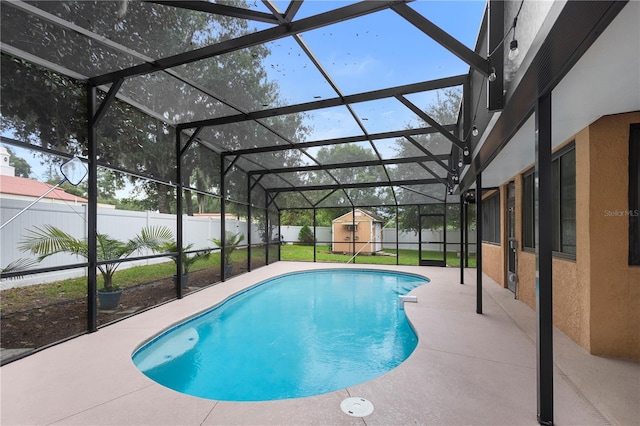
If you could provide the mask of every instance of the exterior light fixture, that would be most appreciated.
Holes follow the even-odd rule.
[[[461,168],[463,167],[463,161],[461,158],[458,163],[458,167]]]
[[[491,67],[490,72],[488,76],[488,78],[489,82],[493,82],[495,81],[497,77],[495,67]]]
[[[476,125],[475,124],[472,128],[472,135],[474,136],[478,136],[479,132],[479,131]],[[465,147],[466,154],[464,155],[468,155],[468,149]]]
[[[510,48],[508,54],[508,59],[512,61],[518,56],[519,52],[518,46],[518,42],[516,39],[516,29],[517,21],[518,17],[516,16],[514,19],[512,28],[513,30],[513,38],[511,42],[510,43]]]
[[[518,56],[519,52],[518,45],[518,41],[514,38],[510,43],[510,49],[508,53],[508,59],[512,61]]]

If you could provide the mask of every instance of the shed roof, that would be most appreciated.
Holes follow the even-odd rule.
[[[332,223],[342,222],[343,220],[347,218],[351,218],[354,212],[359,212],[363,214],[369,218],[374,222],[384,223],[384,218],[370,211],[358,208],[351,212],[345,213],[344,215],[340,216],[332,221]]]

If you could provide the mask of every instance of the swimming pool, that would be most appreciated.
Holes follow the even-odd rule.
[[[412,353],[417,343],[417,338],[399,305],[398,297],[427,282],[426,278],[411,274],[372,270],[334,269],[289,274],[266,281],[228,300],[224,303],[159,335],[134,353],[133,362],[143,373],[158,383],[180,392],[208,399],[235,401],[259,401],[292,398],[322,394],[370,380],[396,367]]]

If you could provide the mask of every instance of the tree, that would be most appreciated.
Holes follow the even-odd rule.
[[[18,58],[1,54],[1,82],[2,102],[0,112],[0,131],[13,133],[16,138],[48,149],[53,149],[74,154],[80,154],[86,138],[87,125],[86,118],[86,88],[73,79]],[[7,26],[15,23],[3,21],[3,30],[8,30]]]
[[[448,189],[442,182],[437,184],[423,185],[415,189],[429,196],[424,198],[425,202],[434,203],[434,205],[420,208],[416,206],[409,206],[405,208],[399,218],[400,225],[403,229],[407,229],[419,232],[419,218],[421,213],[444,213],[442,205],[435,200],[445,200]],[[424,109],[426,113],[441,125],[456,124],[462,95],[460,90],[456,88],[448,88],[436,92],[435,101]],[[412,137],[415,141],[435,155],[452,152],[452,143],[444,136],[438,133],[434,134],[419,135]],[[424,169],[417,167],[410,167],[406,165],[397,169],[397,177],[401,179],[408,179],[415,178],[416,174],[429,174]],[[417,149],[412,143],[403,138],[397,140],[397,152],[399,157],[408,156]],[[448,226],[456,226],[459,222],[458,208],[448,209],[447,216]],[[437,163],[430,161],[426,166],[445,179],[447,172]],[[423,226],[432,227],[442,226],[439,219],[435,217],[430,218],[426,217]],[[402,198],[404,189],[400,189],[399,197]]]
[[[281,225],[284,226],[304,226],[302,225],[313,226],[313,209],[297,209],[295,210],[286,210],[282,211],[281,216]]]
[[[315,244],[315,239],[313,233],[310,228],[306,225],[303,225],[299,232],[298,239],[301,244],[306,246]]]
[[[10,157],[9,161],[9,165],[15,167],[15,176],[29,178],[31,174],[31,167],[29,163],[24,159],[16,155],[16,154],[10,147],[6,147],[7,150]]]
[[[340,164],[352,162],[358,162],[370,160],[377,160],[378,158],[374,151],[363,147],[359,145],[352,145],[344,144],[320,148],[316,156],[317,160],[322,164]],[[330,170],[331,175],[341,184],[346,184],[370,181],[383,181],[387,179],[381,166],[366,166],[357,168],[342,168]],[[386,188],[363,188],[345,190],[348,195],[348,199],[340,200],[334,200],[338,203],[345,204],[351,206],[351,204],[358,206],[377,205],[384,201],[388,196],[388,192]],[[315,176],[312,180],[315,185],[328,184],[336,184],[326,173],[322,173]],[[336,197],[341,197],[340,192],[336,192]]]
[[[155,112],[165,120],[153,118],[119,100],[113,102],[98,128],[98,161],[132,172],[129,180],[162,212],[175,211],[175,190],[161,182],[176,182],[175,163],[175,128],[168,123],[190,121],[260,108],[266,104],[277,107],[281,102],[277,82],[269,81],[264,62],[270,52],[266,44],[251,47],[183,66],[175,70],[182,77],[204,88],[202,92],[174,79],[175,85],[164,84],[168,81],[166,73],[153,73],[136,77],[129,82],[127,95],[144,107]],[[70,21],[126,46],[135,46],[135,50],[148,57],[160,58],[239,37],[252,31],[246,20],[213,14],[195,13],[186,9],[145,2],[103,2],[104,8],[114,8],[113,13],[97,14],[88,23],[84,17],[90,15],[95,2],[45,2],[41,7],[54,16],[64,14]],[[80,155],[86,147],[86,102],[85,87],[66,77],[27,62],[2,55],[2,130],[12,130],[22,140]],[[183,184],[187,187],[194,185],[208,192],[245,201],[246,183],[246,173],[239,173],[228,180],[225,194],[219,194],[219,173],[211,174],[212,164],[206,148],[199,148],[182,160]],[[277,137],[264,127],[251,122],[240,125],[222,126],[203,132],[201,139],[212,141],[223,141],[226,149],[251,146],[258,140]],[[53,34],[47,33],[41,43],[56,45],[56,55],[61,58],[88,55],[76,61],[80,65],[89,63],[88,76],[108,63],[127,62],[106,49],[87,49],[76,45],[76,39],[70,37],[65,44],[55,43]],[[270,118],[261,122],[278,128],[278,133],[291,142],[299,142],[306,132],[301,114]],[[274,159],[284,165],[298,165],[297,152],[291,151],[273,154]],[[187,213],[194,213],[190,194],[185,192]],[[6,31],[18,31],[13,22],[7,22]],[[247,6],[246,1],[239,0],[235,7]],[[197,202],[204,202],[204,198],[197,196]],[[118,4],[128,5],[120,10]],[[231,102],[238,110],[229,108]],[[158,94],[159,85],[164,91]]]

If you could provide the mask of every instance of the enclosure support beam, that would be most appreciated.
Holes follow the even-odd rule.
[[[431,38],[443,47],[448,50],[470,66],[484,75],[488,77],[489,71],[489,65],[488,61],[440,28],[404,3],[396,3],[391,7],[395,12]]]
[[[464,232],[464,222],[465,224],[464,215],[464,195],[460,194],[459,214],[460,220],[460,247],[459,251],[460,255],[459,257],[460,265],[460,284],[464,284],[464,240],[463,236]]]
[[[443,237],[444,265],[446,268],[447,264],[447,257],[448,253],[447,248],[447,209],[448,211],[447,202],[447,196],[445,195],[444,203],[444,207],[443,226],[444,224],[443,231]]]
[[[401,95],[396,95],[395,98],[426,122],[439,131],[439,133],[448,139],[456,146],[463,150],[464,146],[464,143],[458,139],[455,135],[448,131],[439,123],[426,113],[419,107],[410,101],[405,97]],[[448,171],[453,171],[447,166],[442,164]]]
[[[314,264],[317,260],[317,253],[316,255],[317,249],[316,247],[317,241],[316,229],[317,225],[316,213],[316,208],[314,205],[313,210],[313,227],[314,243],[313,258]]]
[[[356,242],[355,238],[356,234],[355,235],[356,229],[355,208],[352,204],[352,228],[351,235],[353,251],[353,255],[352,260],[355,265],[356,261],[356,253],[357,255],[356,246]]]
[[[363,142],[375,140],[400,138],[405,136],[433,134],[438,132],[435,128],[429,127],[422,127],[413,129],[407,129],[396,131],[377,133],[366,135],[360,135],[329,139],[317,141],[295,143],[295,145],[278,145],[240,149],[229,151],[236,155],[256,154],[270,152],[287,151],[293,149],[297,149],[302,150],[315,147],[322,147],[357,142]],[[435,156],[441,160],[445,160],[449,158],[449,154],[441,154]],[[454,130],[455,125],[449,124],[442,126],[448,130]]]
[[[222,247],[220,247],[221,280],[223,283],[226,279],[225,269],[226,267],[224,260],[225,256],[226,234],[226,194],[225,177],[226,173],[225,166],[225,157],[223,154],[221,157],[221,165],[220,172],[221,170],[220,191],[221,197],[220,201],[221,205],[220,208],[221,214],[220,229],[221,235],[220,239],[222,243]]]
[[[196,139],[203,128],[201,126],[200,128],[196,128],[191,135],[188,140],[185,144],[185,146],[180,149],[180,156],[182,156],[190,147]],[[181,135],[181,131],[177,129],[177,133]]]
[[[464,216],[465,218],[464,227],[465,253],[465,267],[469,269],[469,203],[467,200],[464,205]]]
[[[283,25],[256,32],[252,32],[242,36],[178,54],[168,57],[147,62],[92,78],[89,82],[93,85],[98,85],[110,83],[119,79],[157,72],[182,65],[263,44],[283,38],[302,33],[387,9],[391,6],[388,2],[375,2],[363,1],[354,4],[302,19]]]
[[[482,300],[482,289],[483,285],[482,280],[482,248],[483,226],[482,213],[483,215],[482,198],[482,177],[480,171],[476,176],[476,241],[476,294],[476,313],[481,314],[483,313]]]
[[[88,254],[87,258],[88,262],[87,275],[87,330],[94,333],[97,329],[97,238],[97,162],[96,141],[97,135],[96,126],[94,120],[94,115],[96,108],[96,86],[88,86],[87,91],[88,127],[88,200],[87,244]]]
[[[251,184],[251,177],[247,172],[247,268],[248,272],[251,272],[251,249],[252,245],[251,232],[252,214],[251,195],[251,191],[254,185]],[[266,224],[265,231],[269,230],[268,202],[268,197],[265,197],[265,201],[267,212],[265,224]],[[267,266],[269,263],[269,238],[267,238],[266,245],[266,250],[265,257]],[[268,236],[268,232],[264,233]]]
[[[269,257],[270,251],[270,237],[271,233],[270,230],[271,226],[269,214],[268,210],[270,205],[269,196],[265,196],[265,235],[266,243],[265,248],[266,246],[265,260],[267,265],[271,262]],[[248,230],[247,232],[250,236],[251,232],[251,223],[252,222],[248,221],[247,228]],[[249,260],[250,263],[250,257]]]
[[[551,153],[552,139],[551,129],[552,119],[551,92],[538,99],[535,111],[536,135],[536,144],[535,149],[537,178],[535,186],[535,199],[538,205],[535,211],[539,214],[535,229],[536,265],[536,320],[537,390],[537,414],[539,423],[545,425],[553,425],[553,328],[552,305],[552,270],[553,222],[552,206],[553,202],[552,161]]]
[[[176,275],[177,279],[175,281],[177,298],[180,299],[183,297],[182,285],[183,251],[183,222],[182,218],[183,204],[183,189],[181,175],[181,142],[180,131],[176,129],[176,138],[175,142],[176,156],[176,238],[177,252],[178,252],[176,260]]]
[[[433,90],[463,85],[468,75],[458,75],[449,77],[367,92],[342,96],[315,101],[267,109],[258,110],[226,116],[195,121],[178,125],[179,130],[207,126],[216,126],[247,121],[254,121],[271,117],[293,114],[350,104],[361,103],[388,98],[392,96],[406,95]]]
[[[281,254],[282,248],[281,250],[283,239],[281,231],[281,212],[278,208],[277,210],[278,214],[278,239],[279,237],[278,246],[278,254],[277,261],[281,261]],[[267,216],[269,214],[268,210],[267,212]]]
[[[181,0],[177,1],[159,0],[143,0],[146,2],[159,4],[173,7],[218,15],[262,22],[270,24],[278,24],[277,18],[268,13],[221,4],[208,2],[200,0],[194,1]]]
[[[358,188],[386,187],[399,186],[423,185],[441,183],[438,179],[415,179],[413,180],[398,180],[375,182],[333,184],[325,185],[311,185],[303,187],[305,191],[310,191],[330,189],[333,190],[342,190]],[[270,192],[276,193],[287,192],[296,192],[301,189],[297,187],[285,187],[281,188],[271,188]]]
[[[115,99],[115,97],[121,86],[124,80],[120,79],[113,83],[108,92],[105,98],[102,102],[93,116],[93,126],[96,127],[102,119],[110,106]]]
[[[396,205],[396,215],[395,219],[396,239],[396,265],[399,265],[399,253],[400,255],[399,248],[399,217],[398,219],[399,212],[399,208],[397,204]]]

